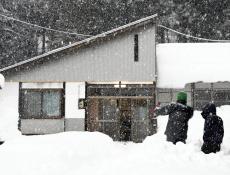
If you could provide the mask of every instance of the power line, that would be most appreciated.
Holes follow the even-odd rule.
[[[22,23],[28,25],[35,27],[40,28],[47,30],[56,32],[63,33],[71,35],[75,35],[85,37],[90,37],[93,35],[88,35],[82,34],[71,32],[63,31],[54,29],[41,26],[23,21],[10,17],[6,16],[7,15],[0,14],[0,16],[1,16],[8,19]],[[157,26],[168,30],[178,34],[186,37],[195,39],[200,40],[214,42],[230,42],[230,40],[216,40],[204,38],[192,36],[193,35],[186,34],[175,30],[162,25],[159,25]]]
[[[178,34],[186,37],[195,39],[200,40],[214,42],[230,42],[230,40],[216,40],[204,38],[192,36],[192,35],[185,34],[181,32],[179,32],[175,30],[162,25],[159,25],[157,26],[168,30]]]
[[[23,21],[10,17],[6,16],[7,15],[0,14],[0,16],[1,16],[8,19],[22,23],[28,25],[35,27],[40,28],[47,30],[56,32],[63,33],[71,35],[75,35],[85,37],[90,37],[93,35],[88,35],[76,33],[64,31],[54,29],[40,26],[35,24],[33,24]]]

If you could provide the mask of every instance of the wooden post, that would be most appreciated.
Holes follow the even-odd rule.
[[[195,83],[191,83],[191,104],[194,109],[195,107]]]

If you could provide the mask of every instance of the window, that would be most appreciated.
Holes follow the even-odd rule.
[[[134,36],[134,61],[137,62],[139,61],[139,51],[138,40],[138,36],[136,33]]]
[[[28,119],[29,118],[43,118],[47,119],[62,118],[64,115],[64,110],[63,105],[64,107],[64,101],[63,90],[61,89],[51,89],[53,90],[45,89],[22,89],[21,93],[20,104],[20,117]]]

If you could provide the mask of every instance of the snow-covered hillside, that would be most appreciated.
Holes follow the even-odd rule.
[[[111,138],[99,132],[67,132],[58,134],[39,136],[17,136],[12,139],[6,140],[6,143],[0,146],[0,158],[1,172],[5,175],[10,175],[14,174],[21,175],[79,175],[88,175],[92,174],[97,175],[109,175],[127,174],[138,175],[142,174],[181,175],[207,174],[212,175],[230,175],[230,169],[230,106],[224,106],[217,109],[217,113],[223,118],[225,129],[225,134],[222,149],[219,153],[206,155],[201,152],[200,149],[202,143],[203,121],[199,111],[195,111],[193,118],[189,121],[189,126],[187,144],[179,143],[176,146],[170,143],[165,141],[165,137],[163,133],[167,122],[167,116],[159,116],[158,125],[159,123],[159,132],[155,135],[148,137],[142,144],[113,142]],[[8,120],[2,119],[0,122],[5,122]],[[13,124],[10,121],[9,125]]]

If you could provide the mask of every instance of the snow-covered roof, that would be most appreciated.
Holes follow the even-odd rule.
[[[0,69],[0,72],[2,72],[25,64],[48,56],[65,50],[74,47],[79,47],[88,45],[96,41],[105,39],[110,36],[116,36],[116,35],[127,31],[128,30],[145,25],[150,23],[155,22],[155,18],[157,17],[157,13],[153,15],[149,16],[133,22],[122,26],[111,30],[103,33],[86,39],[78,42],[56,49],[43,54],[32,58],[15,64],[4,68]]]
[[[157,86],[164,88],[183,88],[186,83],[196,82],[200,81],[207,82],[230,81],[230,43],[170,43],[166,44],[157,44],[157,55],[158,77],[158,81]]]

